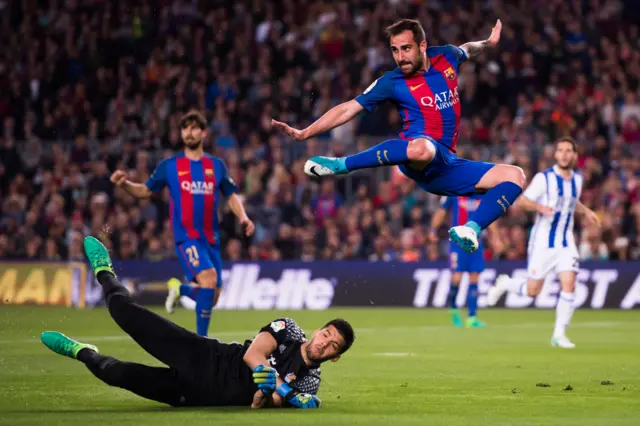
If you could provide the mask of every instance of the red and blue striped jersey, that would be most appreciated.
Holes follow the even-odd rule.
[[[225,164],[221,159],[207,154],[200,160],[196,161],[188,159],[183,152],[164,160],[157,166],[152,175],[146,183],[147,187],[154,192],[160,191],[166,184],[169,188],[171,197],[171,220],[173,228],[174,239],[177,244],[189,239],[205,238],[210,244],[216,244],[219,238],[219,226],[217,213],[218,209],[219,193],[227,197],[238,191],[234,181],[230,178]]]
[[[474,220],[473,217],[479,206],[483,196],[480,194],[474,194],[467,197],[446,196],[441,198],[440,207],[445,209],[450,213],[451,223],[452,227],[464,225],[470,220]]]
[[[379,103],[388,100],[394,103],[403,120],[403,129],[399,136],[403,139],[410,140],[422,136],[428,136],[447,147],[454,152],[458,139],[458,130],[461,114],[461,109],[458,88],[458,66],[468,59],[466,52],[457,46],[445,45],[446,46],[428,47],[426,53],[430,61],[430,68],[425,72],[419,72],[407,78],[399,68],[386,73],[370,85],[356,100],[368,111],[372,111]]]

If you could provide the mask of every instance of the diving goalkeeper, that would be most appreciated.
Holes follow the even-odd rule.
[[[263,327],[254,340],[246,340],[244,344],[234,343],[226,344],[214,339],[199,336],[136,304],[128,291],[116,278],[107,249],[94,237],[86,237],[84,247],[92,268],[103,289],[107,306],[113,319],[143,349],[167,366],[154,367],[123,361],[100,354],[95,346],[75,341],[58,332],[49,331],[42,333],[41,340],[50,350],[83,362],[95,376],[107,384],[125,389],[145,398],[174,406],[218,406],[245,405],[257,408],[271,406],[278,407],[319,408],[322,404],[316,395],[320,384],[320,364],[328,360],[336,360],[351,347],[355,334],[349,323],[341,319],[334,319],[312,333],[312,339],[307,340],[304,333],[293,320],[286,318],[277,319]]]

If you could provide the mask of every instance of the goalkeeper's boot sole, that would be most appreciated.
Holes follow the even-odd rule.
[[[107,249],[100,241],[93,237],[90,236],[85,238],[84,243],[84,250],[95,276],[97,277],[98,273],[104,271],[111,273],[115,276],[115,272],[113,268],[112,262]]]
[[[454,227],[449,230],[449,240],[462,248],[466,252],[472,253],[477,250],[479,245],[478,240],[478,236],[475,230],[468,226],[464,225]]]
[[[89,349],[98,352],[98,348],[93,345],[78,342],[68,337],[61,333],[54,331],[46,331],[41,334],[41,340],[44,345],[54,352],[60,355],[66,356],[73,359],[77,359],[78,352],[83,349]]]

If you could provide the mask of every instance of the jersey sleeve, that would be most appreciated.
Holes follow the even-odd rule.
[[[463,63],[468,60],[468,53],[462,48],[457,46],[451,45],[445,45],[441,46],[427,47],[427,56],[432,57],[439,55],[444,55],[447,59],[452,60],[458,65]]]
[[[366,111],[371,112],[379,104],[385,101],[393,98],[393,85],[389,74],[386,74],[376,80],[360,95],[355,98],[356,101],[361,104]]]
[[[446,210],[448,210],[451,208],[454,198],[454,197],[447,196],[443,196],[440,200],[440,207]]]
[[[295,321],[289,318],[279,318],[264,326],[259,332],[267,332],[272,335],[278,344],[282,344],[286,342],[302,342],[306,341],[304,333],[300,327],[295,322]]]
[[[317,394],[319,389],[321,380],[320,378],[319,369],[314,369],[309,372],[309,374],[302,377],[291,382],[290,386],[302,393]]]
[[[522,194],[528,199],[536,202],[546,193],[547,187],[546,179],[543,173],[537,173],[532,180],[530,184]]]
[[[222,193],[225,197],[228,197],[234,193],[238,192],[238,188],[234,180],[230,176],[227,168],[224,162],[220,161],[220,165],[221,175],[219,178],[219,186]]]
[[[145,184],[149,190],[153,192],[157,192],[161,190],[167,183],[167,170],[168,158],[160,162],[150,177]]]

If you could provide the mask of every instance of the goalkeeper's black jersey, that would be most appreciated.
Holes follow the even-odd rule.
[[[306,340],[304,332],[291,318],[279,318],[264,326],[259,332],[269,332],[277,342],[277,348],[268,359],[271,366],[277,370],[281,379],[300,392],[316,394],[320,385],[320,366],[307,367],[301,355],[300,347]],[[246,340],[244,344],[234,343],[229,344],[217,343],[215,357],[216,371],[214,389],[214,399],[217,405],[250,405],[257,388],[252,379],[252,372],[242,359],[252,340]]]

